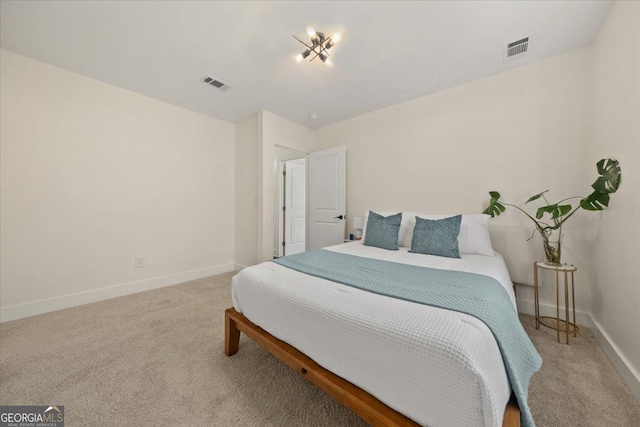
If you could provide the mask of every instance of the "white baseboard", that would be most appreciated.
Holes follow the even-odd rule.
[[[37,301],[0,308],[0,322],[4,322],[59,310],[118,297],[177,284],[197,279],[232,271],[236,268],[234,264],[224,264],[185,272],[107,287]]]
[[[245,268],[246,268],[246,266],[239,264],[234,264],[234,269],[235,271],[239,271]]]
[[[602,327],[596,319],[592,318],[592,324],[591,331],[594,336],[622,378],[638,401],[640,401],[640,373],[638,373]]]
[[[517,298],[518,312],[531,315],[535,315],[535,305],[534,301]],[[589,313],[580,311],[576,311],[576,322],[581,325],[591,328],[592,322]],[[548,304],[542,303],[540,305],[540,314],[543,316],[547,316],[556,317],[556,306]],[[564,307],[561,306],[560,311],[560,317],[564,319]],[[571,321],[574,315],[570,312]]]

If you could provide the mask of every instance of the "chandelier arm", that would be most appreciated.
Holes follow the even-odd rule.
[[[320,52],[316,52],[314,48],[313,53],[315,53],[315,54],[309,61],[309,62],[313,61],[316,57],[318,57],[321,52],[322,54],[321,50]]]
[[[330,49],[326,47],[326,45],[331,39],[331,37],[330,36],[327,40],[326,38],[325,44],[323,46],[323,51],[328,55],[326,56],[330,57],[329,50]],[[322,51],[321,52],[322,54]]]
[[[309,46],[304,42],[298,38],[294,35],[291,36],[298,41],[310,50],[316,51],[315,50],[315,49]]]
[[[313,52],[315,53],[315,56],[309,60],[310,62],[324,52],[325,53],[326,53],[329,58],[330,56],[330,55],[327,49],[323,46],[322,46],[319,52],[316,52],[314,48]]]
[[[314,48],[313,51],[316,55],[312,58],[311,58],[310,62],[324,52],[326,52],[328,56],[330,56],[328,53],[327,49],[323,46],[325,45],[319,45],[320,47],[320,49],[317,53]]]

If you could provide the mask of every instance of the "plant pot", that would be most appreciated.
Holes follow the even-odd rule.
[[[545,264],[554,266],[558,266],[562,265],[561,260],[561,247],[562,241],[561,237],[554,241],[547,239],[543,239],[544,250],[546,259]]]

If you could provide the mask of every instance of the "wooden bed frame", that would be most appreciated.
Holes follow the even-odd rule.
[[[358,387],[322,367],[292,346],[274,337],[264,330],[254,324],[233,308],[225,310],[225,355],[230,356],[238,352],[240,333],[244,333],[250,338],[280,360],[310,381],[373,426],[398,427],[413,427],[420,425],[387,406],[376,398]],[[512,398],[505,410],[503,427],[520,427],[520,412],[516,401]]]

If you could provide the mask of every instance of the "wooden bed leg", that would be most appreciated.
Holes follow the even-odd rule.
[[[520,411],[517,402],[514,395],[512,394],[511,398],[506,407],[503,420],[503,427],[521,427],[520,420]]]
[[[232,313],[236,311],[232,309],[227,309],[225,312],[225,353],[227,356],[231,356],[238,352],[240,335],[240,330],[239,330],[235,321],[232,317]]]

